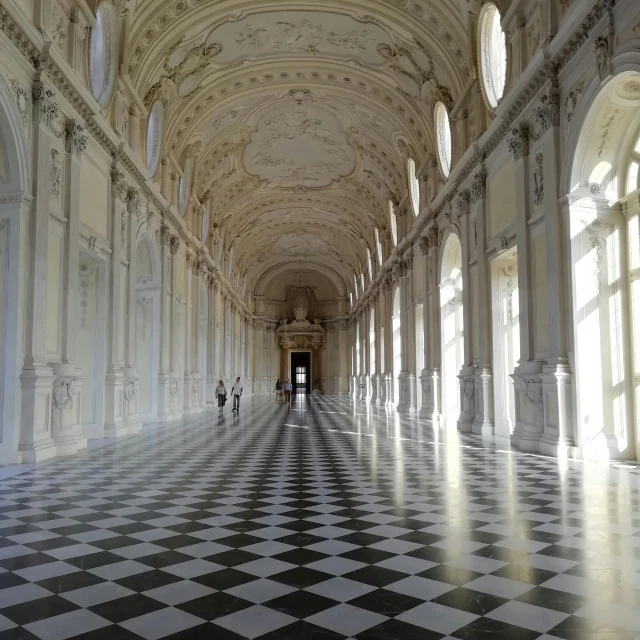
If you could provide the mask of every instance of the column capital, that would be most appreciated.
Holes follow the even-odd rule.
[[[78,157],[86,150],[88,139],[85,128],[81,125],[69,121],[65,126],[65,148],[68,153],[75,153]]]
[[[426,257],[428,255],[429,251],[429,239],[427,235],[424,235],[420,237],[419,242],[419,246],[421,253],[421,255]]]
[[[486,174],[482,171],[478,171],[474,176],[472,180],[470,192],[470,199],[471,203],[475,203],[482,200],[486,198]]]
[[[127,195],[129,187],[126,180],[124,174],[116,169],[113,169],[111,173],[112,186],[115,191],[116,198],[122,203],[125,204],[127,199]]]
[[[457,217],[462,218],[470,213],[470,193],[466,190],[462,190],[459,194],[456,201]]]
[[[513,155],[515,162],[529,155],[529,132],[527,124],[521,124],[521,125],[512,129],[511,133],[511,137],[508,141],[508,147]]]
[[[180,245],[180,240],[178,236],[176,235],[172,235],[169,242],[170,251],[171,255],[175,255],[174,256],[178,253]]]
[[[45,89],[41,82],[37,82],[32,89],[32,95],[34,115],[35,119],[49,128],[51,128],[58,116],[59,110],[59,105],[54,101],[55,93],[49,89]]]
[[[141,205],[139,191],[138,189],[132,187],[128,187],[126,196],[127,210],[128,213],[136,218],[139,218],[141,213]]]

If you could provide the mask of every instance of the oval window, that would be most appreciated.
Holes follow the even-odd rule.
[[[118,17],[114,6],[109,2],[101,2],[96,11],[96,24],[91,31],[91,41],[89,49],[89,81],[91,85],[91,92],[102,108],[108,107],[116,84],[116,71],[118,67]]]
[[[483,90],[488,103],[492,108],[496,107],[504,92],[506,80],[507,56],[505,35],[501,27],[501,16],[496,5],[489,3],[484,6],[480,16],[479,25],[479,56]]]
[[[444,176],[448,177],[451,169],[452,153],[452,149],[451,130],[449,116],[446,108],[442,102],[437,102],[434,115],[436,131],[438,155],[441,169]]]
[[[147,168],[152,178],[157,171],[160,160],[162,142],[163,110],[161,101],[156,101],[152,106],[147,120],[146,143],[146,156]]]

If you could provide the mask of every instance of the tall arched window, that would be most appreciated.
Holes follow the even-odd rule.
[[[364,294],[365,288],[365,276],[363,271],[362,270],[360,274],[361,286],[361,290]]]
[[[407,162],[408,183],[410,198],[414,215],[417,217],[420,211],[420,189],[419,182],[416,176],[416,168],[415,161],[410,157]]]
[[[383,263],[383,250],[382,245],[378,228],[376,227],[374,230],[376,247],[376,251],[380,267]]]
[[[390,226],[391,236],[394,247],[397,246],[398,241],[397,218],[393,202],[390,199],[389,204],[389,210]]]
[[[627,194],[637,189],[640,189],[640,136],[639,136],[630,155],[630,160],[627,175],[626,192]]]
[[[358,279],[356,274],[354,271],[354,296],[357,301],[358,295]]]
[[[371,252],[369,248],[367,247],[366,251],[367,255],[367,260],[368,272],[370,280],[371,281],[373,281],[373,267],[372,263]]]
[[[497,5],[488,2],[482,9],[479,22],[479,56],[482,85],[486,100],[492,108],[496,107],[504,92],[506,80],[507,62],[507,55],[505,35],[501,27],[501,17]]]
[[[184,166],[183,174],[180,178],[179,185],[179,213],[184,217],[186,213],[190,196],[191,180],[191,166],[192,160],[188,157]]]
[[[437,141],[437,147],[441,170],[444,176],[448,177],[451,169],[452,153],[452,147],[451,130],[449,116],[446,107],[442,102],[438,102],[435,107],[434,115]]]

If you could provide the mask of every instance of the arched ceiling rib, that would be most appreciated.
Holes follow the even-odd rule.
[[[342,279],[344,292],[352,288],[353,272],[365,268],[366,248],[374,249],[374,228],[386,229],[389,199],[399,201],[406,193],[406,160],[411,156],[419,163],[433,149],[432,106],[439,99],[451,107],[468,80],[465,16],[455,3],[436,0],[340,0],[325,3],[224,0],[138,0],[131,14],[126,65],[135,87],[148,108],[156,98],[165,102],[165,153],[178,169],[187,152],[194,160],[193,196],[210,207],[212,228],[223,238],[225,251],[234,248],[234,265],[247,280],[249,290],[256,291],[265,272],[303,262],[324,267]]]

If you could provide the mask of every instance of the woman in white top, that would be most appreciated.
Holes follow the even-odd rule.
[[[219,380],[218,386],[216,388],[216,394],[218,402],[219,413],[223,413],[223,409],[226,399],[226,390],[223,381]]]

